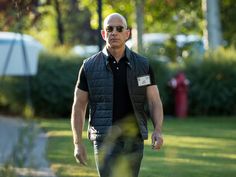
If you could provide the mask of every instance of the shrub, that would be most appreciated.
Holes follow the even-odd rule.
[[[174,69],[171,69],[169,65],[166,63],[151,58],[150,56],[150,64],[154,72],[156,81],[159,91],[161,99],[163,104],[164,112],[166,114],[172,114],[173,112],[173,94],[171,89],[168,85],[169,80],[170,80],[173,75]]]
[[[30,77],[30,97],[32,101],[33,108],[36,115],[45,116],[67,116],[70,114],[73,98],[73,92],[76,82],[79,69],[82,63],[82,59],[76,57],[70,56],[65,57],[62,55],[47,53],[42,53],[39,58],[38,72],[36,76]],[[27,78],[17,77],[6,77],[2,82],[0,89],[0,108],[1,112],[11,113],[18,114],[23,114],[26,106],[28,105],[27,98]]]
[[[40,59],[38,74],[32,79],[32,98],[34,107],[37,114],[47,116],[68,116],[70,113],[73,99],[73,95],[74,89],[76,82],[79,69],[81,64],[82,64],[82,60],[78,58],[74,57],[69,57],[63,58],[63,56],[43,54]]]
[[[236,106],[235,102],[236,96],[236,51],[233,49],[220,49],[215,52],[211,52],[207,53],[204,59],[201,63],[196,63],[190,62],[186,68],[187,75],[191,82],[189,90],[189,94],[190,114],[197,115],[236,115]]]
[[[157,83],[163,103],[165,115],[173,114],[174,100],[173,90],[168,85],[168,81],[180,70],[185,72],[187,77],[190,81],[189,90],[189,115],[236,115],[236,105],[234,100],[236,99],[236,51],[233,49],[221,49],[216,52],[206,54],[204,59],[202,60],[189,59],[184,63],[179,64],[171,62],[172,63],[166,63],[153,59],[151,55],[148,57],[155,74]],[[79,69],[82,63],[82,59],[77,57],[69,56],[64,56],[61,54],[44,53],[40,56],[38,72],[36,76],[30,78],[30,87],[33,110],[37,116],[54,117],[67,117],[70,115],[73,98],[73,93],[76,82]],[[0,112],[19,114],[29,114],[31,106],[27,99],[28,81],[26,78],[18,77],[6,77],[0,81]]]

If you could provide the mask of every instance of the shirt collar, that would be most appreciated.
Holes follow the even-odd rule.
[[[125,56],[127,60],[127,64],[130,65],[128,66],[132,68],[131,63],[131,53],[130,49],[126,46],[125,47]],[[109,63],[109,57],[110,55],[106,47],[104,47],[102,51],[102,53],[103,53],[105,57],[106,65],[110,64]]]

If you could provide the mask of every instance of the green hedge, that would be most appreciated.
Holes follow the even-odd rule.
[[[30,87],[32,104],[34,109],[35,114],[39,116],[53,117],[58,116],[64,117],[70,114],[73,98],[74,89],[76,82],[79,69],[82,63],[82,59],[76,57],[70,56],[56,55],[48,53],[44,53],[40,55],[39,62],[38,71],[37,75],[30,78]],[[0,87],[0,111],[5,113],[18,114],[23,114],[27,105],[27,78],[17,77],[7,77],[2,80],[2,87]]]
[[[79,69],[82,63],[82,59],[74,57],[69,57],[65,58],[61,56],[43,54],[40,59],[38,74],[32,79],[32,98],[34,107],[37,114],[47,116],[60,116],[64,117],[70,114],[73,98],[74,89],[76,82]]]
[[[173,76],[175,71],[174,69],[170,69],[169,65],[160,61],[152,59],[152,57],[149,57],[150,61],[150,64],[155,74],[155,77],[156,81],[159,91],[160,95],[163,105],[164,112],[166,115],[173,114],[174,102],[173,98],[173,94],[172,90],[168,85],[168,83]]]
[[[201,62],[193,60],[186,60],[186,64],[182,64],[164,63],[150,58],[150,62],[155,73],[156,79],[164,107],[164,111],[166,115],[173,115],[174,103],[173,96],[173,90],[168,86],[168,82],[175,74],[178,70],[183,70],[190,81],[189,90],[189,115],[236,115],[236,106],[235,102],[236,98],[236,53],[234,49],[223,50],[223,49],[211,54],[209,53]],[[31,97],[35,115],[37,116],[54,117],[67,117],[70,115],[73,98],[74,87],[76,83],[78,72],[82,62],[81,58],[71,56],[55,55],[49,53],[45,53],[40,56],[39,63],[38,74],[31,78]],[[27,79],[20,77],[6,77],[0,79],[0,112],[6,113],[23,114],[27,111],[26,99],[27,97]]]
[[[24,105],[25,105],[25,101],[23,98],[24,96],[24,99],[27,95],[26,94],[26,87],[23,86],[27,84],[25,80],[20,77],[1,77],[0,80],[0,113],[13,114],[21,114],[23,111],[24,107],[21,106]]]
[[[172,89],[168,86],[168,83],[173,76],[180,71],[184,71],[190,83],[188,90],[188,95],[189,107],[188,111],[189,115],[236,115],[236,49],[222,49],[222,48],[214,52],[206,53],[203,59],[197,59],[197,57],[187,59],[181,63],[163,63],[156,60],[151,60],[151,64],[154,69],[158,86],[163,103],[164,111],[166,115],[174,115],[174,93]],[[151,54],[148,58],[152,58]]]
[[[221,49],[214,53],[210,53],[206,54],[205,58],[201,63],[197,63],[189,62],[186,68],[186,72],[187,76],[191,82],[189,90],[189,111],[191,115],[236,115],[236,61],[236,51],[233,49],[223,50],[225,49]]]

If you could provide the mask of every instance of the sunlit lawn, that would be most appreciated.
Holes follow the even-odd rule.
[[[162,150],[159,152],[154,152],[150,146],[150,139],[145,142],[145,148],[144,157],[141,168],[140,177],[232,177],[236,175],[236,118],[226,118],[189,118],[185,120],[169,119],[165,119],[163,130],[165,143]],[[70,128],[70,119],[63,120],[42,120],[40,124],[46,130],[49,137],[48,148],[48,158],[53,168],[59,177],[96,177],[97,175],[94,162],[92,144],[87,139],[86,129],[84,132],[84,137],[87,148],[89,159],[89,167],[83,167],[76,163],[73,157],[73,151],[72,136]]]

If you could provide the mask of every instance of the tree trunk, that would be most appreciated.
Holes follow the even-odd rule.
[[[219,0],[202,0],[202,4],[203,12],[205,17],[205,21],[204,38],[205,38],[204,40],[206,49],[215,49],[221,45],[222,43],[222,36],[220,19],[219,6]]]
[[[144,0],[137,0],[136,3],[136,27],[137,31],[136,34],[134,33],[133,35],[136,35],[134,36],[137,40],[136,41],[137,45],[136,43],[137,50],[138,52],[142,52],[143,50],[143,40],[142,38],[143,32],[144,10]]]
[[[99,16],[98,21],[98,31],[97,29],[98,37],[98,45],[100,52],[102,49],[103,40],[100,32],[102,29],[102,0],[98,0],[97,2],[97,6],[98,18]]]
[[[58,0],[54,0],[56,13],[57,15],[56,19],[57,27],[57,32],[58,40],[60,44],[64,44],[64,29],[61,16],[60,5]]]

